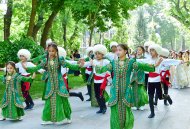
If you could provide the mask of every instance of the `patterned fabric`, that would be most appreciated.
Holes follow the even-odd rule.
[[[131,111],[131,108],[129,107],[133,106],[134,100],[133,96],[133,92],[132,87],[128,84],[130,84],[130,78],[132,70],[135,69],[137,70],[140,69],[148,71],[154,71],[154,66],[151,66],[147,64],[136,63],[134,59],[128,60],[130,59],[126,59],[125,61],[114,60],[112,63],[104,67],[96,67],[96,72],[101,73],[107,71],[109,71],[114,73],[113,81],[113,85],[111,86],[110,93],[110,98],[108,104],[111,108],[111,119],[110,117],[111,123],[111,129],[132,129],[133,127],[134,117]]]
[[[38,66],[31,68],[26,69],[31,72],[34,72],[42,68],[46,69],[46,73],[47,72],[45,77],[46,81],[45,92],[45,104],[42,117],[43,120],[46,121],[58,122],[63,120],[66,118],[70,119],[71,115],[71,110],[70,105],[68,101],[69,94],[61,74],[61,65],[64,69],[66,67],[72,70],[80,70],[79,65],[73,65],[68,62],[62,57],[60,58],[55,58],[52,60],[43,59],[43,60]]]
[[[8,74],[4,79],[6,86],[6,88],[3,97],[1,105],[2,110],[2,114],[4,118],[18,119],[19,118],[24,115],[23,107],[24,108],[21,98],[19,88],[19,84],[20,86],[21,81],[26,82],[30,82],[32,81],[31,77],[24,77],[16,73],[10,76]]]

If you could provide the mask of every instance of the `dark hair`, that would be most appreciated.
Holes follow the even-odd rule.
[[[53,42],[49,44],[47,48],[48,49],[50,48],[48,47],[52,47],[57,51],[57,55],[59,66],[60,71],[61,69],[61,67],[59,61],[60,63],[59,58],[58,49],[57,45]],[[47,66],[49,58],[49,53],[48,51],[47,55],[46,59],[47,57],[47,61],[46,66]],[[48,69],[46,68],[45,68],[46,70]]]
[[[17,71],[15,63],[16,62],[10,61],[6,63],[6,72],[4,76],[8,75],[7,74],[7,66],[10,65],[16,70],[14,71]]]
[[[137,46],[137,48],[141,48],[143,52],[144,54],[145,52],[145,48],[142,46]]]
[[[122,49],[128,51],[126,53],[128,56],[130,58],[128,50],[129,50],[128,45],[126,44],[118,44],[117,47],[121,47]]]

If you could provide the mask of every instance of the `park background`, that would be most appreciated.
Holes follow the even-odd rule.
[[[3,67],[7,61],[13,61],[18,62],[17,54],[18,50],[24,48],[30,50],[33,58],[44,53],[45,44],[47,39],[51,39],[57,43],[60,46],[65,48],[69,56],[71,52],[78,49],[83,58],[85,55],[85,49],[88,47],[98,43],[106,45],[109,50],[110,41],[116,41],[119,43],[127,43],[133,51],[137,45],[143,45],[146,41],[151,40],[170,50],[183,51],[190,48],[190,0],[0,0],[0,67]],[[34,98],[38,98],[41,97],[44,84],[41,80],[41,75],[38,75],[32,85],[31,91]],[[69,85],[73,88],[84,86],[85,84],[81,76],[77,76],[69,75]],[[2,83],[0,83],[0,98],[2,97],[3,91]],[[3,75],[2,71],[0,74]]]

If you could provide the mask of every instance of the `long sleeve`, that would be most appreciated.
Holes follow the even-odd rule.
[[[35,63],[35,64],[42,60],[47,56],[47,52],[44,53],[44,54],[32,59],[31,58],[31,62]]]
[[[36,72],[41,69],[43,69],[46,63],[46,62],[45,58],[39,65],[32,67],[27,67],[27,70],[26,71],[30,73],[32,73]]]
[[[72,64],[73,62],[66,61],[62,56],[60,59],[60,61],[62,66],[65,67],[69,68],[69,69],[77,71],[78,70],[80,70],[80,68],[78,64]]]
[[[32,77],[26,77],[19,75],[17,79],[18,79],[19,82],[23,81],[24,82],[32,82],[33,81]]]
[[[133,63],[133,68],[139,70],[150,72],[154,72],[155,70],[155,69],[154,65],[143,63],[142,63],[137,62]]]
[[[104,66],[95,66],[95,70],[97,74],[98,72],[100,74],[108,71],[111,72],[112,72],[113,63],[109,63],[108,65]]]

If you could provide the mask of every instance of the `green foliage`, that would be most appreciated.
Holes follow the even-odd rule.
[[[31,52],[32,56],[32,57],[36,57],[43,53],[43,48],[40,46],[36,44],[36,41],[35,43],[32,39],[24,37],[23,37],[19,40],[16,40],[13,42],[6,41],[2,42],[0,42],[0,64],[1,66],[5,64],[6,62],[11,61],[17,62],[19,61],[17,56],[17,52],[21,49],[27,49]]]

